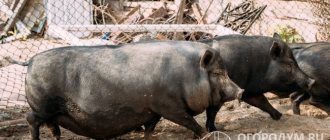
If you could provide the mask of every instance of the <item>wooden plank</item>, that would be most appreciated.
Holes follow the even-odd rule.
[[[136,6],[138,7],[135,7],[130,11],[126,14],[126,16],[118,21],[118,25],[119,24],[125,23],[128,19],[130,19],[131,16],[135,14],[139,9],[140,11],[140,6]],[[111,35],[112,37],[109,39],[112,41],[116,40],[121,34],[123,32],[118,31],[120,32],[112,32]],[[126,38],[130,38],[131,36],[125,33],[123,33]]]
[[[185,6],[185,0],[175,0],[175,3],[179,5],[179,7],[176,13],[177,13],[176,16],[176,24],[182,24],[183,22],[183,17]],[[179,32],[175,32],[173,36],[173,39],[182,40],[184,38],[183,33]]]
[[[29,0],[25,5],[20,15],[20,17],[25,25],[26,25],[29,30],[31,30],[35,25],[36,24],[40,22],[44,19],[46,19],[45,11],[45,7],[40,3],[43,3],[43,0]]]
[[[209,9],[213,3],[214,0],[211,0],[209,4],[202,17],[202,19],[203,21],[205,17],[208,12]],[[211,13],[214,15],[215,14],[219,14],[217,13]]]
[[[235,3],[242,0],[237,0],[233,1],[229,0],[198,0],[199,7],[201,8],[202,14],[205,17],[203,18],[206,22],[207,23],[216,23],[217,19],[219,19],[220,16],[222,11],[223,11],[228,2]]]
[[[162,7],[158,9],[152,13],[149,17],[150,18],[161,18],[168,14],[167,11],[168,10],[163,7]]]
[[[14,11],[5,11],[7,15],[8,14],[12,14],[8,17],[10,17],[8,21],[7,22],[7,23],[3,29],[3,31],[0,36],[1,36],[5,35],[8,30],[13,26],[19,13],[20,13],[27,1],[28,0],[20,0],[18,4],[17,5],[17,9],[16,7]],[[1,10],[8,9],[9,9],[8,5],[6,8],[6,5],[4,1],[2,0],[0,0],[0,6]],[[2,9],[3,8],[5,9]]]
[[[27,34],[23,33],[18,33],[18,34],[7,37],[1,40],[0,39],[0,43],[8,43],[15,40],[25,38],[27,37]]]
[[[206,22],[203,17],[204,17],[201,12],[201,10],[198,4],[197,3],[193,3],[192,6],[192,8],[193,12],[197,19],[198,24],[205,24]]]
[[[74,35],[58,26],[54,25],[49,25],[48,32],[54,36],[54,37],[58,37],[62,39],[71,45],[80,45],[81,43],[80,39],[78,38]]]
[[[21,20],[17,19],[16,25],[18,32],[18,34],[15,34],[11,36],[5,38],[1,40],[2,43],[6,43],[19,39],[25,38],[29,35],[31,34],[30,29],[29,30]],[[6,15],[7,17],[11,17],[15,14],[14,13],[6,4],[4,4],[2,0],[0,0],[0,11],[3,11]],[[4,32],[3,30],[2,35],[6,34],[5,30]]]
[[[135,7],[140,6],[142,10],[143,9],[158,9],[165,6],[165,2],[163,1],[142,1],[138,2],[125,2],[122,4],[126,7]],[[166,7],[167,9],[175,11],[178,8],[178,4],[174,2],[170,2],[168,0],[166,3]],[[178,1],[182,1],[180,0],[175,0]]]
[[[23,124],[27,124],[27,122],[25,118],[23,119],[12,120],[0,122],[0,127],[11,126],[12,125]]]
[[[111,10],[108,6],[109,10],[108,12],[104,12],[102,13],[110,17],[112,21],[116,24],[118,24],[118,19],[115,15]],[[92,7],[102,12],[103,10],[102,9],[98,7],[93,4],[92,6],[94,6]]]
[[[134,13],[140,9],[140,6],[136,6],[138,7],[134,7],[130,12],[128,12],[124,18],[120,19],[118,23],[120,24],[123,23],[128,19],[130,19],[128,18],[134,14]]]
[[[175,0],[175,3],[178,4],[179,7],[178,8],[176,12],[176,24],[182,24],[183,22],[183,17],[185,6],[185,0]]]
[[[83,31],[104,32],[119,32],[117,31],[126,32],[152,32],[150,31],[157,32],[174,32],[178,31],[179,32],[205,32],[210,33],[216,35],[238,34],[241,34],[237,32],[232,30],[221,25],[215,24],[198,25],[194,24],[149,24],[135,25],[125,24],[121,24],[119,25],[59,25],[62,29],[70,31]]]

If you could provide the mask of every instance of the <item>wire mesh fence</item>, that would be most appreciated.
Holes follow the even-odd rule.
[[[71,45],[97,45],[127,43],[153,39],[154,40],[186,40],[193,41],[228,34],[262,35],[267,36],[271,36],[274,32],[278,32],[287,42],[304,42],[327,41],[330,37],[330,1],[318,0],[205,0],[93,0],[0,0],[0,31],[1,35],[0,54],[0,108],[5,108],[17,106],[27,106],[24,90],[24,81],[27,68],[22,66],[9,64],[4,57],[10,57],[17,60],[26,61],[34,55],[43,51],[54,48]]]

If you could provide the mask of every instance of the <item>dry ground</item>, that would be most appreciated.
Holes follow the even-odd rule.
[[[323,137],[324,140],[330,140],[330,117],[324,112],[306,103],[301,106],[302,112],[302,116],[292,115],[292,112],[290,108],[291,103],[289,99],[280,99],[274,98],[270,100],[273,106],[279,110],[284,114],[280,121],[276,121],[271,119],[268,114],[265,113],[254,107],[252,107],[244,103],[239,104],[237,101],[230,102],[225,105],[218,114],[216,121],[216,126],[223,132],[230,136],[232,140],[236,140],[239,136],[251,134],[250,137],[255,135],[251,135],[261,132],[266,133],[273,133],[278,136],[277,139],[280,139],[281,133],[284,133],[285,135],[296,134],[299,136],[304,134],[304,139],[308,140],[310,134],[315,134],[315,137],[319,140]],[[192,131],[163,119],[157,126],[153,138],[161,140],[170,139],[193,139],[193,135]],[[25,124],[0,128],[0,139],[20,140],[31,139],[27,128],[29,127]],[[28,108],[19,108],[17,109],[13,109],[1,110],[0,115],[0,122],[6,120],[10,120],[24,117],[25,112],[29,110]],[[62,129],[62,139],[67,140],[89,140],[89,138],[79,136],[64,129]],[[118,140],[137,139],[143,139],[143,132],[133,132],[117,138]],[[53,139],[47,128],[42,128],[41,133],[41,139]],[[195,117],[203,127],[205,124],[205,113]],[[223,135],[220,139],[229,139]],[[286,139],[290,139],[290,137],[286,135]]]

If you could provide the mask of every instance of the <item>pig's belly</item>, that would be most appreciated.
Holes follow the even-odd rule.
[[[59,125],[79,135],[86,136],[92,138],[112,138],[129,132],[144,124],[156,116],[156,114],[148,111],[142,112],[136,113],[138,112],[124,110],[119,112],[101,112],[92,114],[88,114],[80,112],[73,112],[75,113],[70,112],[69,114],[57,116],[57,120]]]

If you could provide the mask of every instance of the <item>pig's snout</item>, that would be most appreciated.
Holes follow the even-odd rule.
[[[236,98],[237,99],[240,104],[241,102],[241,101],[243,94],[245,90],[243,89],[239,89],[237,93]]]
[[[237,93],[236,99],[241,100],[242,97],[245,90],[243,89],[239,89]]]

